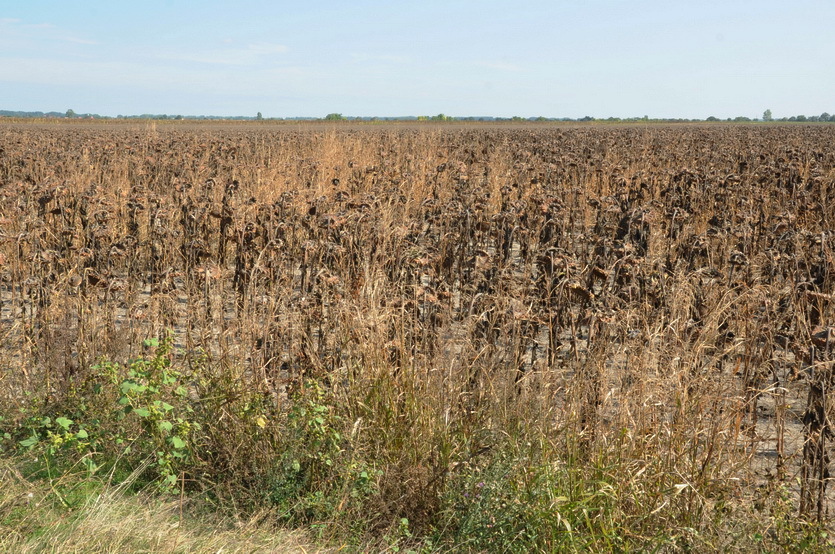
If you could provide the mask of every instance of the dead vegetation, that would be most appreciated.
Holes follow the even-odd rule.
[[[509,548],[554,547],[566,529],[574,548],[606,545],[610,532],[628,544],[728,546],[734,533],[774,546],[809,522],[828,523],[831,445],[833,282],[834,131],[826,127],[735,126],[538,128],[400,127],[63,127],[46,130],[23,125],[0,127],[0,361],[6,423],[20,426],[34,397],[39,411],[65,410],[95,375],[90,369],[99,359],[124,360],[140,357],[142,340],[173,332],[177,364],[195,370],[190,393],[196,403],[217,393],[211,382],[226,384],[195,448],[199,464],[182,470],[194,489],[249,491],[261,502],[285,502],[278,452],[286,446],[294,408],[307,401],[327,407],[335,433],[296,446],[332,456],[330,467],[364,469],[369,488],[359,498],[324,484],[337,470],[312,469],[301,489],[325,491],[331,510],[288,508],[290,522],[319,522],[352,507],[374,533],[398,527],[405,517],[412,531],[483,548],[501,534]],[[540,515],[520,514],[508,507],[513,501],[548,507]],[[478,482],[493,496],[473,501]]]

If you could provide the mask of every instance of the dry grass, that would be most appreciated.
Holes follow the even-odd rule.
[[[78,496],[78,504],[69,509],[47,483],[25,480],[16,467],[7,462],[2,470],[3,489],[0,493],[0,549],[4,552],[28,553],[39,552],[100,553],[140,552],[149,553],[185,553],[322,552],[329,551],[312,545],[302,534],[275,528],[270,512],[255,514],[244,520],[224,518],[217,515],[199,515],[194,507],[195,500],[166,500],[147,494],[132,495],[126,492],[128,481],[116,486],[99,485]]]

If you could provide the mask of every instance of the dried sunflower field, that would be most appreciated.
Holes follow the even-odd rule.
[[[260,124],[7,124],[0,126],[0,404],[3,453],[27,452],[36,462],[97,478],[141,471],[137,482],[210,500],[220,509],[247,513],[267,507],[282,524],[317,530],[323,540],[396,548],[499,550],[737,549],[826,548],[830,523],[835,321],[835,127],[824,125],[660,125],[656,126]]]

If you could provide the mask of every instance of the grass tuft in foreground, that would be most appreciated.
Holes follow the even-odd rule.
[[[198,499],[129,491],[133,481],[129,479],[117,485],[82,475],[68,473],[53,481],[27,479],[21,470],[32,465],[30,461],[5,458],[0,472],[0,551],[21,553],[40,552],[92,553],[101,552],[194,553],[241,552],[325,552],[322,548],[313,547],[303,534],[275,527],[273,514],[267,511],[250,514],[245,520],[226,516],[217,511],[207,511]]]

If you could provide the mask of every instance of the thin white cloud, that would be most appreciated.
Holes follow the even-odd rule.
[[[199,52],[165,52],[158,55],[158,59],[204,64],[211,64],[237,66],[245,66],[258,64],[273,55],[286,53],[289,49],[284,45],[280,44],[260,42],[261,43],[253,43],[241,48],[227,48],[210,50]]]
[[[230,65],[234,66],[239,65],[248,65],[253,62],[240,55],[240,51],[224,50],[215,50],[197,54],[185,53],[175,53],[167,52],[156,55],[159,60],[205,64]]]
[[[77,44],[86,45],[97,45],[101,43],[93,40],[86,39],[70,36],[65,36],[63,37],[58,37],[59,40],[61,40]]]
[[[258,54],[267,54],[284,53],[288,50],[287,46],[280,44],[261,42],[256,43],[248,44],[248,50],[254,52]]]
[[[391,55],[381,55],[358,53],[352,53],[351,55],[352,61],[356,63],[375,62],[397,63],[398,64],[406,63],[410,60],[405,56]]]
[[[305,69],[297,67],[275,68],[263,71],[239,70],[230,69],[220,73],[216,69],[194,66],[185,68],[175,64],[155,64],[112,62],[97,62],[73,60],[62,61],[44,58],[0,58],[0,83],[23,83],[56,86],[82,86],[103,88],[128,86],[150,91],[172,91],[182,94],[198,93],[258,96],[279,88],[288,92],[305,91],[311,78],[316,78],[315,74]]]
[[[1,18],[0,24],[7,28],[5,34],[11,45],[18,45],[24,47],[17,41],[61,41],[84,45],[96,45],[100,43],[90,39],[69,34],[55,24],[47,22],[32,24],[24,24],[21,19],[11,18]]]
[[[522,71],[522,67],[515,64],[499,61],[491,61],[489,62],[479,62],[476,64],[477,66],[495,70],[513,72],[517,72]]]

